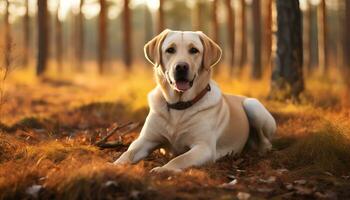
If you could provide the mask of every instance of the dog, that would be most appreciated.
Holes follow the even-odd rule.
[[[113,164],[131,164],[136,163],[147,156],[154,150],[163,146],[168,147],[173,153],[175,157],[163,166],[153,168],[151,172],[159,173],[165,171],[180,172],[189,167],[202,165],[209,162],[213,162],[222,157],[229,154],[239,154],[247,144],[250,132],[254,129],[258,139],[258,149],[261,154],[270,150],[272,146],[270,141],[276,130],[276,123],[273,117],[257,99],[234,95],[223,94],[216,83],[211,79],[212,69],[221,59],[222,51],[218,45],[202,32],[180,31],[174,31],[166,29],[146,44],[144,48],[144,53],[147,60],[153,64],[157,86],[148,94],[148,101],[150,110],[139,136],[120,157]]]

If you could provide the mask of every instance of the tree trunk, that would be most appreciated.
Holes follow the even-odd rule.
[[[106,0],[99,0],[100,5],[99,22],[99,40],[98,55],[98,59],[99,73],[102,74],[104,73],[105,69],[105,65],[107,50],[107,9]]]
[[[232,7],[231,0],[225,0],[226,7],[227,11],[227,37],[230,53],[229,63],[230,67],[231,74],[232,74],[234,65],[234,55],[235,39],[234,20],[234,11]]]
[[[204,26],[202,18],[203,12],[204,11],[203,6],[203,1],[201,0],[196,0],[195,6],[195,10],[194,15],[195,13],[194,20],[194,27],[193,25],[194,31],[203,31]]]
[[[81,71],[83,70],[83,66],[82,64],[84,57],[84,19],[82,11],[82,8],[84,4],[84,0],[80,0],[79,11],[77,18],[77,24],[76,28],[77,32],[76,31],[77,37],[76,36],[77,41],[76,50],[77,68]]]
[[[245,66],[247,59],[247,34],[246,17],[246,5],[245,0],[240,0],[241,8],[241,44],[241,49],[240,66],[241,68]]]
[[[147,5],[144,5],[144,23],[145,39],[145,43],[146,43],[151,40],[153,36],[152,19],[152,14],[149,9]]]
[[[217,43],[219,43],[219,27],[217,15],[218,0],[213,0],[212,9],[212,24],[213,40]]]
[[[160,33],[164,30],[164,12],[163,8],[164,0],[159,0],[159,8],[157,14],[158,15],[157,18],[157,32]]]
[[[253,79],[260,79],[262,75],[261,56],[261,15],[260,4],[260,0],[253,0],[252,4],[253,22],[253,64],[252,73],[251,75]]]
[[[266,5],[266,16],[265,20],[266,24],[265,33],[265,50],[267,67],[271,67],[272,49],[272,0],[267,0]]]
[[[30,25],[29,8],[29,0],[25,0],[25,14],[23,18],[23,30],[24,36],[23,38],[24,42],[23,63],[24,67],[27,67],[28,65],[29,56],[30,40]]]
[[[62,60],[63,56],[62,51],[63,51],[62,30],[62,23],[59,18],[60,2],[59,0],[58,3],[57,7],[55,20],[56,28],[56,39],[55,37],[56,46],[55,44],[56,50],[56,59],[58,71],[61,73],[63,70],[63,65]]]
[[[132,43],[131,38],[132,34],[131,25],[131,18],[129,4],[129,0],[124,0],[123,20],[123,24],[124,42],[124,63],[128,70],[129,69],[130,69],[132,62]]]
[[[326,5],[325,0],[321,0],[319,7],[318,15],[319,17],[319,22],[318,39],[319,61],[319,66],[323,72],[324,73],[326,73],[328,69],[328,54],[327,35],[327,18]]]
[[[301,13],[298,0],[277,0],[277,24],[278,28],[277,33],[277,42],[276,65],[272,73],[270,97],[278,99],[285,99],[290,98],[294,100],[298,100],[299,95],[304,89],[303,73],[302,69],[303,57],[302,34]]]
[[[345,10],[344,29],[344,35],[343,33],[344,41],[344,45],[343,54],[344,62],[343,60],[344,66],[344,72],[345,70],[344,77],[345,82],[346,80],[347,88],[347,96],[346,100],[350,107],[349,99],[350,97],[350,55],[350,38],[348,34],[350,33],[350,0],[345,0]]]
[[[5,48],[4,52],[5,62],[4,61],[5,67],[5,72],[4,77],[6,77],[6,75],[11,66],[12,56],[11,51],[12,53],[12,42],[11,31],[11,27],[9,21],[9,17],[10,13],[9,10],[10,4],[9,0],[6,0],[6,4],[4,20],[5,26],[4,26],[5,44]]]
[[[49,43],[48,36],[48,16],[49,18],[47,7],[47,0],[39,0],[37,1],[38,7],[38,52],[37,65],[37,69],[36,71],[37,75],[42,75],[45,71],[47,67],[48,47],[48,41]]]
[[[304,50],[305,48],[304,57],[304,68],[306,69],[306,73],[310,74],[312,67],[312,7],[311,3],[307,0],[307,9],[305,15],[305,28],[304,26],[305,35],[306,37],[304,38],[305,44]]]

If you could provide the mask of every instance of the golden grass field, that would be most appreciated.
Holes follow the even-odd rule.
[[[142,123],[148,111],[146,97],[148,91],[155,86],[151,70],[142,67],[129,73],[120,71],[103,76],[87,74],[70,74],[56,75],[50,72],[45,78],[37,79],[30,70],[14,70],[3,83],[4,95],[1,110],[0,149],[0,199],[182,199],[267,199],[350,199],[350,110],[344,92],[345,88],[336,71],[328,77],[314,76],[306,80],[306,91],[302,96],[300,102],[276,102],[268,99],[269,86],[268,75],[262,81],[252,81],[244,75],[240,78],[230,78],[226,75],[219,75],[214,78],[225,92],[257,97],[266,105],[276,119],[278,126],[277,134],[273,141],[273,151],[264,156],[260,156],[255,152],[247,151],[237,157],[226,157],[214,164],[189,169],[179,174],[149,174],[150,169],[165,163],[171,158],[158,150],[138,164],[131,166],[115,166],[111,164],[127,147],[138,134],[138,130],[120,137],[123,145],[114,149],[100,149],[94,145],[97,139],[101,138],[114,123],[138,122]]]

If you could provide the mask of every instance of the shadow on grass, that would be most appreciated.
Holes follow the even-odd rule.
[[[279,150],[275,152],[272,159],[274,163],[280,166],[287,167],[288,169],[295,170],[303,175],[312,174],[319,174],[325,172],[329,172],[336,175],[344,175],[348,172],[350,165],[350,139],[344,135],[346,130],[343,130],[330,123],[324,122],[323,127],[313,130],[310,133],[303,136],[293,137],[283,137],[274,141],[274,147]]]
[[[13,132],[19,129],[23,130],[34,129],[43,129],[48,130],[52,133],[59,133],[61,129],[82,129],[84,130],[94,128],[105,128],[109,127],[112,123],[124,123],[132,121],[135,122],[144,122],[145,118],[149,109],[143,108],[136,110],[134,110],[129,106],[125,103],[115,102],[117,103],[107,102],[97,102],[81,106],[74,109],[63,112],[53,114],[53,115],[44,118],[42,117],[26,117],[20,120],[14,124],[9,126],[0,122],[0,130],[7,132]]]

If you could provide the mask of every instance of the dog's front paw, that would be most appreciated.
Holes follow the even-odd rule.
[[[129,164],[131,163],[131,159],[129,157],[128,152],[123,153],[115,162],[112,163],[115,165]]]
[[[170,168],[166,167],[162,166],[164,167],[156,167],[154,168],[149,172],[154,173],[162,173],[167,172],[178,173],[182,171],[181,169],[175,168]]]
[[[115,165],[119,165],[128,164],[128,162],[126,160],[118,159],[114,162],[112,163]]]

